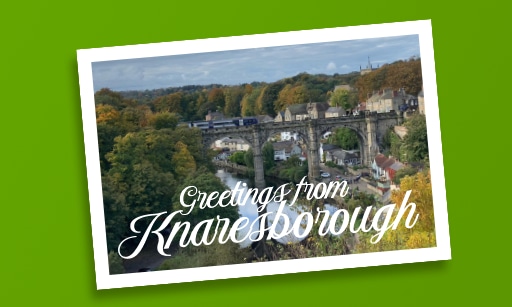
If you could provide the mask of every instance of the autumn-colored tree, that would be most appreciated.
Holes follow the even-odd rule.
[[[256,101],[256,112],[259,114],[269,115],[273,117],[277,114],[274,109],[274,103],[278,98],[280,90],[282,89],[284,85],[280,83],[273,83],[263,87],[259,96]]]
[[[181,106],[181,102],[183,95],[181,92],[176,92],[178,93],[173,93],[165,96],[157,97],[152,103],[153,107],[156,112],[167,112],[176,113],[178,114],[182,112]]]
[[[236,117],[240,116],[241,112],[241,102],[244,96],[244,89],[241,87],[233,87],[225,89],[224,95],[225,97],[224,115],[231,117]]]
[[[108,88],[102,88],[94,94],[95,104],[98,105],[102,104],[105,105],[110,105],[115,108],[119,109],[123,107],[123,102],[124,98],[123,97],[120,93],[113,91]]]
[[[112,105],[106,104],[100,104],[96,105],[96,122],[99,123],[113,123],[119,120],[120,116],[120,114]]]
[[[418,58],[412,58],[407,61],[398,61],[394,63],[384,65],[378,69],[362,76],[356,81],[355,86],[358,90],[360,101],[366,101],[368,97],[373,94],[373,91],[377,91],[386,88],[390,88],[396,90],[403,88],[405,92],[413,95],[417,95],[421,91],[422,83],[421,60]]]
[[[261,91],[261,88],[253,88],[250,94],[245,94],[242,100],[241,105],[241,110],[242,116],[253,116],[257,114],[256,111],[256,101]]]
[[[174,166],[174,171],[178,178],[185,178],[196,170],[196,164],[192,156],[187,148],[187,145],[180,141],[178,141],[175,146],[176,151],[172,158],[172,162]]]
[[[211,103],[215,106],[215,110],[223,110],[225,105],[225,98],[223,89],[219,88],[213,88],[208,94],[208,96],[207,101]]]
[[[373,244],[369,241],[375,233],[373,232],[361,234],[358,245],[356,247],[356,253],[362,253],[391,250],[410,249],[433,247],[436,245],[435,229],[433,205],[431,180],[430,171],[417,173],[415,176],[406,176],[401,181],[400,190],[394,191],[391,196],[392,203],[396,204],[396,208],[392,214],[391,222],[395,220],[407,191],[411,191],[407,204],[415,203],[414,216],[418,216],[417,220],[412,228],[406,227],[405,220],[410,208],[406,211],[406,215],[401,219],[396,230],[391,229],[387,231],[379,242]]]
[[[300,104],[310,102],[310,95],[308,90],[306,86],[302,84],[293,86],[288,83],[279,93],[278,98],[275,102],[275,108],[276,112],[282,111],[288,106],[294,104]]]

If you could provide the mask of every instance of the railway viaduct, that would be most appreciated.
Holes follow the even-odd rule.
[[[316,182],[320,177],[319,141],[325,132],[338,128],[345,127],[355,131],[359,141],[361,158],[364,164],[369,166],[379,151],[379,145],[388,128],[399,125],[403,122],[403,114],[394,112],[382,113],[370,112],[366,111],[354,116],[319,119],[309,119],[301,121],[292,121],[261,123],[249,126],[230,127],[204,130],[202,132],[203,143],[207,149],[217,140],[224,137],[237,137],[245,140],[252,146],[254,157],[255,183],[256,188],[265,188],[262,148],[265,143],[276,134],[283,132],[295,132],[303,139],[307,146],[308,178],[310,182]]]

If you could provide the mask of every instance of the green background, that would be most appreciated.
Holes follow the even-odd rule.
[[[510,51],[503,45],[510,40],[507,10],[486,0],[484,7],[466,4],[449,6],[447,1],[438,3],[425,1],[299,2],[282,3],[275,1],[242,2],[150,1],[110,4],[103,1],[2,5],[1,83],[2,87],[1,128],[2,179],[0,201],[3,210],[1,226],[2,287],[1,305],[72,305],[137,306],[148,303],[167,305],[186,304],[271,305],[349,304],[368,305],[411,305],[449,302],[478,304],[506,300],[508,287],[499,278],[508,276],[509,197],[508,192],[509,154],[507,150],[509,129]],[[365,268],[105,290],[96,291],[76,53],[78,49],[313,29],[414,20],[432,19],[441,127],[452,252],[452,260]]]

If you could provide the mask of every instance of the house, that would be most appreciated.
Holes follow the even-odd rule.
[[[319,154],[321,161],[326,162],[333,161],[332,154],[335,151],[341,150],[341,148],[339,146],[331,144],[321,143],[321,145],[319,149]]]
[[[307,111],[310,116],[311,119],[320,119],[325,118],[325,114],[328,108],[329,108],[329,104],[327,103],[308,103],[307,106]]]
[[[386,113],[392,110],[399,111],[404,111],[408,109],[413,109],[417,108],[418,102],[418,98],[411,95],[406,94],[403,88],[398,91],[389,89],[382,90],[374,92],[373,95],[368,98],[366,102],[365,110],[372,112],[382,113]]]
[[[398,170],[404,167],[404,165],[398,161],[396,161],[393,157],[389,157],[389,158],[382,154],[378,154],[375,158],[372,164],[372,171],[375,179],[379,181],[391,181],[395,175]]]
[[[346,115],[346,111],[341,107],[330,107],[326,110],[325,114],[325,118],[333,118],[342,116]]]
[[[329,107],[328,103],[314,102],[312,103],[296,104],[288,106],[284,112],[284,121],[299,121],[309,119],[318,119],[325,118],[325,112]]]
[[[284,118],[285,121],[299,121],[304,120],[308,118],[310,118],[308,113],[306,104],[296,104],[288,106],[284,112],[285,117]]]
[[[336,150],[332,152],[332,160],[335,164],[343,166],[350,166],[357,165],[361,164],[361,159],[359,153],[359,151],[349,151],[341,149],[342,150]]]
[[[285,121],[285,112],[283,111],[282,111],[278,112],[278,113],[274,119],[274,122],[281,122]]]
[[[385,176],[384,171],[382,167],[383,165],[388,159],[385,155],[381,154],[377,154],[374,159],[371,166],[374,179],[378,180]]]
[[[214,146],[217,148],[225,149],[229,149],[229,151],[247,151],[250,147],[249,143],[248,143],[244,140],[240,138],[236,138],[226,137],[225,138],[215,141]]]
[[[301,156],[302,152],[301,148],[294,142],[290,141],[283,141],[279,142],[276,142],[272,143],[274,150],[274,160],[278,161],[282,161],[286,160],[292,156],[297,155],[297,156]]]
[[[394,178],[397,171],[404,167],[405,165],[398,161],[395,161],[394,163],[389,166],[386,170],[386,172],[388,180],[393,181]]]

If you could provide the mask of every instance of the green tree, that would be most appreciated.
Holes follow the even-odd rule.
[[[241,110],[242,116],[252,116],[256,115],[256,101],[259,96],[261,89],[262,88],[255,88],[251,87],[251,92],[244,95],[244,96],[241,103]]]
[[[417,170],[409,165],[398,170],[395,174],[393,181],[396,184],[400,184],[401,180],[406,177],[409,176],[411,176],[417,173]]]
[[[178,118],[175,113],[165,112],[161,112],[155,114],[151,117],[149,121],[152,126],[157,130],[165,128],[169,128],[173,129],[177,126],[178,122]]]
[[[359,148],[359,143],[358,138],[356,132],[351,129],[343,127],[344,128],[339,128],[335,130],[335,133],[331,134],[329,138],[329,143],[334,144],[344,149],[349,150],[355,149]]]
[[[278,98],[280,92],[284,85],[276,82],[277,83],[272,83],[266,86],[262,89],[260,94],[256,102],[256,109],[258,114],[265,114],[274,117],[276,114],[274,107],[274,103]]]
[[[254,168],[254,159],[253,152],[252,148],[248,148],[250,149],[246,151],[244,156],[245,164],[248,167],[252,169]]]
[[[211,204],[213,208],[200,209],[199,206],[194,206],[189,215],[182,217],[182,220],[187,221],[194,225],[204,220],[214,218],[215,220],[218,214],[222,218],[227,218],[233,221],[239,218],[238,207],[228,205],[229,199],[224,201],[223,204],[228,206],[217,206],[213,207],[218,199],[214,199]],[[192,186],[196,187],[199,191],[204,192],[208,195],[214,192],[222,193],[223,191],[228,190],[228,187],[223,184],[221,180],[212,173],[207,171],[204,169],[198,169],[193,175],[184,180],[182,184],[178,186],[177,191],[182,191],[187,187]],[[173,205],[173,210],[183,210],[185,209],[180,202],[180,193],[176,193],[172,199]],[[184,194],[183,198],[184,204],[191,204],[197,197],[197,195],[192,196],[188,194]]]
[[[408,118],[404,125],[407,129],[407,133],[403,141],[405,149],[407,153],[407,159],[409,162],[418,161],[422,161],[428,159],[428,140],[427,133],[426,120],[425,115],[417,113],[412,116]]]
[[[246,165],[245,154],[245,152],[239,151],[237,152],[236,152],[229,157],[229,161],[236,164],[242,165]]]
[[[125,273],[125,269],[124,268],[122,259],[118,254],[118,253],[114,251],[110,251],[108,255],[109,267],[109,272],[111,275],[114,274],[121,274]]]
[[[274,149],[272,143],[268,142],[263,146],[262,151],[262,153],[264,168],[265,171],[271,170],[275,165],[274,154]]]

